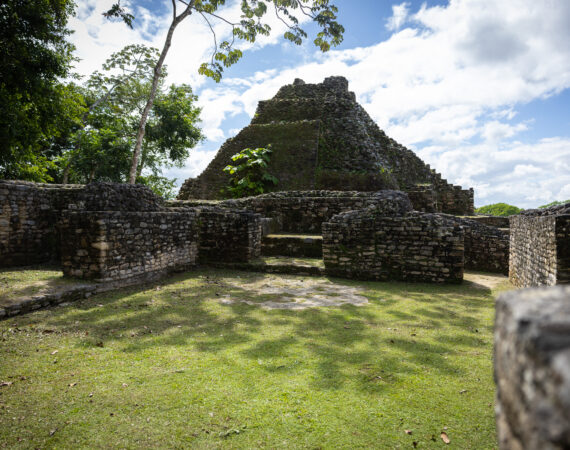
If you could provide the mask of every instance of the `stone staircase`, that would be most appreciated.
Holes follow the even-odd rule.
[[[262,255],[267,256],[282,256],[308,258],[322,258],[322,235],[288,234],[267,234],[262,239]]]

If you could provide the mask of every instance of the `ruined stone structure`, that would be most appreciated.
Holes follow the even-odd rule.
[[[516,216],[510,216],[510,250],[509,279],[516,286],[524,287],[545,285],[566,284],[570,283],[570,203],[546,209],[528,210]]]
[[[259,256],[261,233],[260,216],[254,213],[226,208],[169,208],[145,186],[104,183],[95,183],[84,186],[48,185],[22,182],[0,181],[0,265],[5,266],[17,266],[60,260],[65,275],[100,281],[120,281],[124,284],[155,278],[171,271],[189,268],[201,261],[220,259],[228,261],[248,261]]]
[[[220,207],[248,210],[259,214],[263,217],[270,218],[276,222],[277,230],[288,233],[312,233],[321,234],[321,224],[327,221],[337,214],[346,211],[360,209],[375,205],[382,201],[385,196],[385,191],[375,192],[340,191],[290,191],[286,192],[277,192],[239,199],[225,200],[215,204]],[[189,200],[168,202],[173,206],[203,206],[202,202]],[[397,214],[401,212],[394,209],[393,214]]]
[[[260,196],[214,202],[220,207],[244,209],[258,213],[263,217],[272,219],[272,233],[280,234],[263,238],[263,254],[268,256],[275,255],[305,257],[322,257],[321,240],[320,235],[323,222],[328,222],[336,215],[344,212],[364,209],[382,204],[386,216],[402,216],[413,207],[407,202],[404,208],[396,207],[397,203],[391,203],[395,209],[388,211],[385,201],[386,194],[393,191],[366,192],[346,191],[291,191],[264,194]],[[464,229],[464,268],[469,269],[508,274],[509,256],[509,233],[493,226],[487,226],[469,218],[446,215],[447,219]],[[198,200],[171,201],[169,205],[192,207],[205,205],[203,201]],[[302,239],[286,235],[287,232],[313,235]]]
[[[463,271],[444,264],[456,263],[450,254],[438,253],[434,248],[441,243],[442,224],[453,223],[455,228],[462,228],[461,256],[465,268],[501,272],[506,270],[508,247],[507,235],[495,228],[486,226],[468,219],[451,216],[433,217],[418,213],[411,214],[412,207],[406,194],[399,191],[362,192],[352,191],[294,191],[269,193],[261,196],[217,202],[199,201],[173,201],[166,205],[145,187],[99,183],[83,186],[64,186],[14,182],[0,182],[0,203],[2,207],[0,225],[0,260],[5,267],[50,261],[62,261],[65,274],[99,280],[121,280],[150,279],[168,271],[184,269],[198,263],[233,262],[247,262],[259,258],[262,249],[265,255],[323,257],[321,230],[324,223],[334,223],[338,226],[353,215],[342,215],[349,211],[361,211],[365,215],[370,208],[376,208],[376,216],[391,217],[394,227],[389,233],[393,241],[408,239],[407,253],[427,253],[427,248],[415,248],[427,235],[434,237],[422,247],[431,246],[451,275],[436,276],[431,271],[425,276],[418,276],[416,269],[390,272],[389,277],[400,279],[450,280]],[[357,272],[362,279],[364,273],[359,269],[362,249],[356,246],[353,252],[341,256],[330,247],[324,258],[330,273],[351,277]],[[342,224],[343,233],[350,231],[352,240],[367,242],[366,231],[359,221]],[[262,229],[285,234],[262,237]],[[377,219],[376,225],[390,228],[387,221]],[[287,233],[310,234],[310,237],[287,236]],[[387,279],[372,272],[370,279]],[[400,235],[401,227],[406,227],[406,234]],[[388,253],[393,249],[379,244]],[[418,266],[427,266],[426,260]],[[60,242],[59,235],[66,238]]]
[[[469,218],[446,215],[447,218],[463,228],[464,232],[464,264],[466,269],[498,273],[508,275],[509,269],[509,258],[510,240],[508,230],[500,229],[494,226],[487,225],[483,222]]]
[[[179,199],[216,199],[223,198],[222,190],[229,184],[229,177],[222,169],[231,162],[231,156],[246,148],[264,147],[271,143],[273,151],[268,171],[280,180],[275,191],[331,190],[376,191],[387,189],[399,189],[408,192],[416,210],[427,212],[443,212],[451,214],[473,214],[473,190],[451,185],[408,149],[386,136],[356,101],[354,93],[348,91],[348,81],[342,77],[329,77],[320,84],[305,84],[301,79],[282,87],[273,99],[260,102],[251,124],[223,144],[213,161],[199,177],[187,180],[179,193]]]
[[[529,289],[508,292],[501,294],[496,303],[495,336],[495,379],[497,390],[496,413],[499,448],[503,450],[546,449],[570,449],[570,286],[558,286],[553,288]]]
[[[330,221],[323,224],[323,256],[327,274],[334,276],[371,280],[395,280],[456,283],[462,281],[464,265],[463,242],[463,229],[452,220],[440,215],[412,212],[409,201],[399,196],[389,196],[379,205],[360,210],[347,212],[336,215]],[[405,210],[407,205],[408,210],[400,214],[394,214],[394,209]]]
[[[39,263],[57,259],[59,246],[59,241],[56,226],[59,212],[65,207],[75,204],[79,194],[85,186],[75,185],[54,185],[6,181],[0,180],[0,267],[18,266]]]

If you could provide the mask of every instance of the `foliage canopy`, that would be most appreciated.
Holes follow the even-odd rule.
[[[570,203],[570,199],[562,201],[554,201],[544,205],[539,206],[538,208],[543,209],[550,208],[548,207],[562,205],[568,203]]]
[[[0,176],[4,178],[17,178],[48,182],[51,178],[48,171],[52,164],[49,144],[59,138],[77,113],[74,97],[75,93],[69,90],[59,81],[70,74],[74,46],[66,40],[71,31],[67,28],[68,17],[73,14],[74,4],[72,0],[38,0],[34,1],[6,0],[0,3]]]
[[[476,209],[475,210],[476,213],[497,216],[507,216],[519,214],[519,213],[524,210],[515,206],[504,203],[498,203],[494,204],[486,205]]]

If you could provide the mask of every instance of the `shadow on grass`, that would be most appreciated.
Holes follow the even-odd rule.
[[[5,269],[0,269],[0,307],[31,298],[33,296],[51,293],[61,291],[71,286],[89,284],[80,280],[64,278],[60,267],[56,265],[36,265]]]
[[[248,282],[263,280],[267,275],[242,272],[205,269],[175,276],[154,285],[127,288],[79,302],[69,308],[53,310],[44,316],[28,316],[25,320],[31,323],[37,321],[49,326],[59,327],[61,331],[86,335],[79,345],[100,347],[119,342],[127,354],[140,352],[152,347],[189,346],[201,352],[214,354],[232,349],[251,361],[261,361],[267,373],[295,371],[300,363],[295,356],[301,346],[304,360],[303,365],[310,368],[313,388],[322,390],[339,389],[348,382],[355,383],[359,389],[382,390],[405,374],[426,370],[457,377],[465,376],[465,371],[445,355],[453,354],[457,346],[479,347],[487,343],[472,330],[489,330],[491,326],[478,319],[476,312],[482,308],[489,308],[488,291],[462,288],[458,286],[413,285],[405,283],[375,283],[328,279],[335,287],[358,287],[367,295],[374,308],[349,305],[335,308],[312,308],[304,310],[267,310],[237,302],[231,302],[222,306],[222,311],[212,307],[212,302],[224,297],[249,298],[256,294],[246,288],[235,285],[235,279],[240,276]],[[419,302],[420,307],[408,311],[398,310],[398,296]],[[438,333],[426,338],[415,336],[414,329]],[[396,334],[390,330],[394,324],[404,329]]]

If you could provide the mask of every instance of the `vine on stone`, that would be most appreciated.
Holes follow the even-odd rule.
[[[223,171],[231,175],[230,184],[226,190],[233,198],[239,198],[249,196],[262,194],[268,190],[270,186],[278,184],[278,179],[266,171],[270,161],[271,145],[254,149],[246,148],[231,157],[234,163],[226,166]]]

